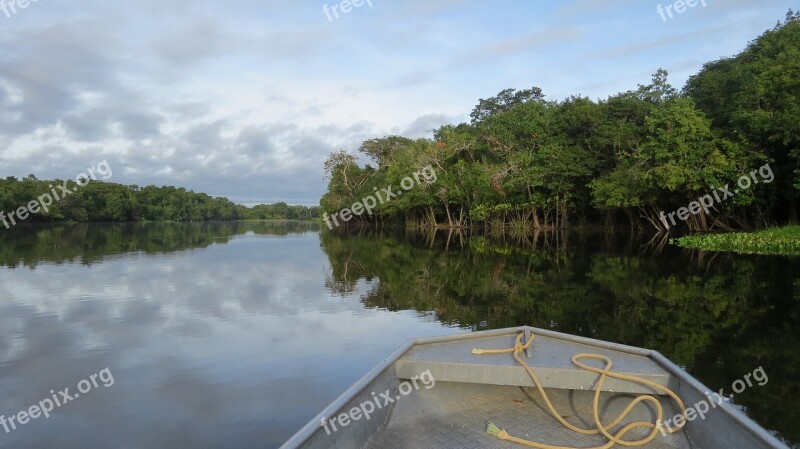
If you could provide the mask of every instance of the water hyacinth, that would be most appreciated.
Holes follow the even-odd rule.
[[[671,243],[680,247],[713,251],[733,252],[745,254],[800,256],[800,226],[787,226],[787,227],[767,229],[762,231],[747,233],[735,233],[700,235],[688,236],[671,240]]]

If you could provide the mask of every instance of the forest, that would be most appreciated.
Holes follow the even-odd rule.
[[[251,207],[235,204],[226,198],[216,197],[171,186],[131,186],[94,180],[79,188],[73,181],[67,181],[66,188],[74,194],[65,195],[47,208],[29,216],[24,222],[113,222],[168,221],[187,222],[253,220],[303,220],[319,218],[319,207],[292,206],[282,203],[258,205]],[[0,211],[12,212],[45,194],[59,193],[63,180],[38,180],[33,174],[21,179],[10,177],[0,180]]]
[[[398,186],[403,178],[427,165],[436,168],[437,182],[420,186],[380,205],[373,214],[356,216],[356,223],[402,223],[410,227],[482,228],[505,230],[558,229],[589,225],[607,228],[624,225],[634,230],[650,229],[659,232],[673,230],[660,219],[660,213],[678,210],[717,188],[736,185],[736,180],[769,163],[775,180],[737,191],[736,195],[688,217],[674,228],[693,232],[759,229],[798,221],[800,198],[800,13],[789,11],[786,18],[754,40],[740,54],[708,63],[679,90],[669,84],[667,71],[658,69],[649,84],[596,101],[578,94],[561,101],[548,101],[541,88],[507,89],[490,98],[479,100],[471,114],[471,122],[444,126],[434,131],[432,139],[411,139],[395,135],[366,140],[357,151],[370,162],[362,167],[356,154],[343,150],[332,153],[324,165],[329,188],[321,200],[322,211],[335,214],[385,186]]]

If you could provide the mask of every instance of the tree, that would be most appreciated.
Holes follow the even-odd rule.
[[[367,140],[359,147],[358,151],[367,155],[375,162],[378,167],[383,167],[390,163],[397,152],[403,148],[411,144],[413,140],[400,136],[393,135],[385,137]]]
[[[479,123],[491,116],[508,110],[515,105],[525,103],[532,101],[544,101],[544,95],[539,87],[532,87],[534,88],[517,91],[516,89],[507,89],[503,90],[495,96],[488,99],[480,99],[470,115],[473,124]]]
[[[376,208],[373,217],[359,217],[358,222],[395,219],[408,225],[458,228],[477,225],[499,231],[570,227],[574,219],[584,223],[599,221],[611,228],[624,216],[632,230],[646,226],[662,232],[676,225],[664,223],[661,214],[685,207],[713,189],[731,183],[767,162],[774,162],[777,183],[746,189],[691,216],[685,223],[692,231],[744,228],[767,225],[798,216],[800,176],[800,14],[789,11],[786,21],[757,39],[739,56],[710,63],[680,92],[669,83],[667,70],[659,69],[648,83],[597,102],[577,95],[559,102],[545,101],[541,89],[505,89],[493,97],[480,100],[471,113],[471,123],[441,126],[431,139],[412,140],[395,135],[367,140],[358,149],[378,166],[358,166],[355,156],[343,151],[332,154],[325,165],[329,187],[320,204],[329,213],[344,208],[385,186],[397,186],[404,177],[429,164],[439,175],[435,185],[421,186]]]
[[[800,14],[789,10],[785,21],[763,34],[753,42],[739,55],[706,64],[701,72],[690,78],[684,90],[713,121],[716,128],[726,137],[745,146],[749,151],[764,152],[774,164],[776,181],[772,187],[775,192],[766,207],[771,215],[796,222],[800,216],[800,112],[800,24]]]

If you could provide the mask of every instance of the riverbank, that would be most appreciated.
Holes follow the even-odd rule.
[[[671,240],[672,244],[680,247],[698,249],[709,251],[720,251],[744,254],[779,255],[800,256],[800,226],[795,225],[783,227],[767,229],[755,232],[746,232],[722,234],[694,235]]]

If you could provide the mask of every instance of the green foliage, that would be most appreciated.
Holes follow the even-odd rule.
[[[739,55],[706,64],[701,72],[690,78],[684,90],[713,122],[716,130],[728,139],[742,145],[748,152],[763,153],[775,167],[776,182],[772,187],[772,193],[759,198],[760,206],[772,215],[785,220],[798,221],[800,199],[800,14],[789,11],[786,20],[757,38]]]
[[[8,214],[45,195],[53,198],[52,205],[28,217],[24,222],[58,222],[62,221],[95,222],[174,221],[178,222],[231,221],[246,219],[312,219],[320,216],[318,207],[289,206],[284,203],[272,205],[261,205],[249,208],[234,203],[225,198],[215,197],[170,186],[161,187],[153,186],[140,187],[135,185],[129,186],[99,181],[92,181],[80,188],[72,180],[66,183],[67,189],[74,193],[64,195],[59,187],[63,184],[64,180],[38,180],[32,175],[21,180],[11,177],[0,179],[0,210]],[[6,218],[7,224],[12,225],[11,219]]]
[[[378,166],[384,166],[388,164],[393,160],[396,153],[404,147],[414,142],[410,139],[399,136],[388,136],[384,138],[371,139],[364,142],[359,149],[359,152],[363,153],[370,157]]]
[[[800,226],[787,226],[787,227],[768,229],[757,232],[743,233],[713,234],[709,235],[689,236],[671,240],[673,244],[681,247],[699,249],[710,251],[721,251],[745,254],[755,254],[778,255],[800,256]]]
[[[378,168],[358,166],[356,157],[344,151],[333,153],[325,165],[329,186],[321,202],[322,210],[332,214],[387,186],[397,186],[402,179],[429,164],[436,170],[439,180],[379,206],[373,215],[357,217],[358,223],[396,220],[412,227],[461,227],[481,226],[501,231],[566,228],[575,221],[613,226],[624,219],[631,228],[651,227],[659,231],[669,230],[659,218],[661,211],[677,210],[716,188],[730,183],[768,161],[775,166],[776,182],[751,188],[682,222],[692,231],[745,228],[797,221],[800,183],[800,22],[797,14],[791,12],[786,21],[757,39],[739,56],[706,65],[680,93],[669,84],[667,71],[658,69],[650,83],[596,102],[578,95],[559,102],[546,101],[540,88],[523,90],[507,89],[488,99],[480,99],[471,114],[472,122],[440,127],[431,139],[412,140],[396,136],[368,140],[358,149],[377,163]]]
[[[473,110],[470,115],[473,123],[478,123],[489,117],[508,110],[513,106],[533,101],[541,101],[545,98],[541,89],[537,87],[532,88],[519,91],[515,89],[506,89],[502,91],[494,97],[487,99],[480,99],[478,104]]]
[[[289,205],[283,202],[272,204],[264,204],[253,206],[246,211],[244,218],[250,220],[307,220],[316,219],[321,217],[318,207],[309,207],[297,205]]]

